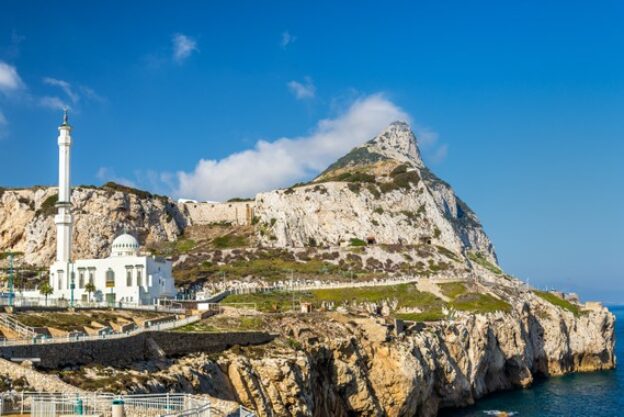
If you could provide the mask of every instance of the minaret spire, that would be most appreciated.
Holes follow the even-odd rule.
[[[66,106],[64,109],[63,122],[62,126],[69,126],[68,117],[68,109]]]
[[[72,142],[71,133],[72,129],[68,121],[68,109],[64,109],[63,123],[58,127],[59,134],[58,138],[59,156],[59,177],[57,210],[57,214],[54,219],[57,229],[57,250],[56,261],[67,264],[71,260],[71,240],[73,221],[71,210],[70,162],[70,151]]]

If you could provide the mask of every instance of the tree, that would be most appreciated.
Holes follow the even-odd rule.
[[[88,299],[89,303],[91,300],[91,294],[95,292],[96,290],[94,283],[89,281],[90,282],[87,282],[85,286],[85,290],[87,291],[89,296]]]
[[[47,281],[43,282],[39,287],[39,293],[45,297],[45,304],[47,307],[47,302],[48,296],[52,294],[53,292],[53,288]]]

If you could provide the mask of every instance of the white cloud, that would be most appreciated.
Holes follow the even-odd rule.
[[[0,61],[0,92],[7,94],[17,91],[23,88],[24,84],[21,79],[15,67],[6,63],[7,62]]]
[[[197,44],[196,40],[190,37],[180,33],[178,33],[173,35],[172,39],[173,47],[173,60],[180,63],[191,55],[194,51],[198,51]]]
[[[304,84],[293,80],[287,83],[289,89],[295,96],[299,100],[315,98],[316,89],[310,77],[305,77]]]
[[[54,110],[58,110],[71,109],[71,106],[60,98],[56,96],[44,96],[38,99],[38,103],[42,106]]]
[[[201,159],[193,172],[177,172],[178,185],[175,191],[176,196],[204,200],[223,200],[233,197],[252,196],[259,192],[286,186],[316,174],[354,147],[363,143],[377,134],[391,122],[397,120],[409,120],[408,115],[401,109],[382,95],[377,94],[356,100],[350,107],[336,118],[321,120],[309,135],[292,138],[281,138],[271,142],[259,140],[253,148],[233,154],[220,160]]]
[[[44,83],[49,85],[58,87],[62,89],[64,93],[68,96],[72,103],[77,103],[80,98],[78,94],[74,92],[69,82],[62,80],[49,77],[45,77],[43,80]]]
[[[283,47],[281,48],[285,48],[289,45],[295,42],[297,38],[293,35],[288,32],[289,31],[286,31],[281,34],[281,38],[280,45]]]

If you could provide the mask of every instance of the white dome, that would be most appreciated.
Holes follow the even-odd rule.
[[[129,234],[125,233],[115,238],[112,244],[112,256],[132,256],[137,254],[139,249],[139,244],[136,238]]]

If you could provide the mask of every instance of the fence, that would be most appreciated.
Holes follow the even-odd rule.
[[[215,417],[233,414],[225,410],[217,409],[206,399],[196,395],[167,393],[162,394],[126,395],[116,395],[108,393],[94,393],[72,394],[24,392],[20,393],[4,393],[0,395],[0,415],[29,414],[33,417],[49,417],[91,415],[106,417],[113,417],[116,413],[112,412],[114,407],[122,407],[126,417]],[[240,406],[238,412],[240,417],[255,417],[255,412]]]
[[[200,320],[202,316],[197,315],[187,317],[183,319],[166,322],[158,323],[146,328],[139,328],[123,333],[115,333],[90,336],[82,335],[59,337],[43,337],[39,336],[30,338],[5,340],[0,340],[0,347],[9,346],[17,346],[35,344],[44,344],[61,343],[108,339],[115,339],[129,337],[147,331],[156,330],[156,331],[172,329],[196,322]]]

